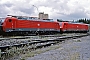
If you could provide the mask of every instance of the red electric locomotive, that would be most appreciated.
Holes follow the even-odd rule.
[[[85,33],[83,32],[87,33],[89,30],[89,28],[87,24],[79,23],[75,23],[63,22],[59,22],[60,26],[60,29],[61,33],[66,32],[76,32],[74,33],[79,32],[81,33],[82,32]]]
[[[24,34],[28,33],[26,34],[31,33],[47,33],[56,32],[60,32],[60,25],[56,22],[55,22],[52,20],[40,20],[34,17],[18,16],[10,16],[12,17],[8,17],[2,20],[4,20],[4,21],[0,23],[0,30],[1,32],[0,33],[5,34],[13,34],[11,33],[16,34],[18,33],[19,34]]]

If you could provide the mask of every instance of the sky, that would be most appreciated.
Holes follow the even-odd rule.
[[[90,18],[90,0],[0,0],[0,17],[6,17],[8,15],[24,16],[36,16],[34,17],[38,16],[39,11],[40,12],[43,12],[47,14],[49,14],[49,18],[54,19],[70,20],[75,20],[83,18]]]

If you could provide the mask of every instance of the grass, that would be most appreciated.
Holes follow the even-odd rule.
[[[19,59],[22,60],[26,60],[23,58]]]
[[[42,47],[42,49],[38,49],[34,51],[32,51],[24,55],[25,59],[27,57],[33,57],[34,56],[45,52],[48,51],[60,48],[60,46],[56,45],[58,46],[51,46],[43,49]]]
[[[81,42],[81,40],[75,40],[75,42]]]

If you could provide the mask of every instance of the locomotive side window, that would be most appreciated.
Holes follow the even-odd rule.
[[[9,18],[9,22],[12,22],[11,18],[10,20]]]

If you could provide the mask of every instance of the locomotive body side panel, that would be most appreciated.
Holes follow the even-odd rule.
[[[26,20],[18,20],[17,23],[17,28],[22,31],[52,31],[50,30],[54,31],[56,31],[60,28],[56,27],[60,25],[56,25],[58,24],[54,22],[50,22],[38,21]]]
[[[78,23],[74,23],[62,22],[62,25],[60,29],[62,32],[88,32],[88,25],[87,24],[83,24],[79,23],[78,25]]]

